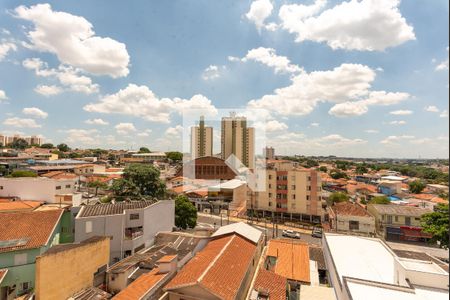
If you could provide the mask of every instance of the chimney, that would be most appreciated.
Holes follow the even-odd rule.
[[[166,255],[162,257],[156,262],[157,266],[160,274],[171,273],[176,272],[178,263],[178,256],[176,255]]]

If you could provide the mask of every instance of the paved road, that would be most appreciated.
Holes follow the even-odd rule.
[[[221,220],[220,216],[200,214],[199,213],[197,221],[197,228],[205,228],[216,229],[222,225],[226,225],[231,223],[235,223],[237,221],[230,220],[229,223],[227,218],[225,217]],[[282,238],[282,230],[280,229],[274,231],[272,223],[267,223],[267,229],[265,226],[253,225],[251,223],[247,223],[263,232],[267,232],[267,239],[278,238]],[[309,234],[299,232],[302,240],[311,244],[321,245],[321,239],[313,237]]]

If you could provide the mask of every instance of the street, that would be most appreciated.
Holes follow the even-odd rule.
[[[197,228],[207,228],[216,229],[222,225],[226,225],[232,223],[236,223],[236,221],[230,220],[229,223],[227,218],[223,216],[222,221],[220,216],[212,215],[198,214],[197,224]],[[278,238],[282,238],[282,229],[275,230],[275,237],[274,235],[273,224],[267,222],[267,239]],[[299,240],[302,240],[310,244],[321,245],[321,239],[313,237],[309,234],[306,234],[298,231],[301,237]],[[264,233],[266,230],[265,226],[253,225],[250,223],[246,223],[251,225]]]

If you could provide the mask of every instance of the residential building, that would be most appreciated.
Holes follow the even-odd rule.
[[[153,152],[149,153],[130,153],[124,156],[119,159],[120,163],[126,164],[137,163],[153,163],[159,161],[163,161],[167,159],[165,152]]]
[[[247,126],[247,119],[244,117],[240,117],[233,114],[229,117],[223,117],[221,123],[221,158],[226,161],[232,154],[241,161],[243,165],[251,169],[254,169],[255,152],[254,154],[255,133],[254,128]]]
[[[39,146],[43,143],[43,139],[41,137],[35,136],[22,136],[18,135],[10,136],[0,134],[0,145],[6,146],[10,144],[19,139],[22,139],[26,141],[28,145],[39,145]]]
[[[36,300],[53,299],[66,299],[80,291],[86,288],[98,286],[104,284],[105,273],[109,260],[109,255],[110,237],[93,237],[80,243],[58,245],[51,248],[46,252],[36,258],[36,275],[35,294]]]
[[[110,251],[110,263],[114,263],[143,249],[151,246],[154,242],[155,235],[159,232],[164,231],[172,231],[174,224],[174,215],[175,205],[173,200],[164,200],[158,201],[147,200],[143,201],[137,201],[90,205],[83,206],[75,218],[75,242],[80,242],[88,238],[95,236],[112,236]]]
[[[364,237],[343,235],[331,233],[324,233],[323,244],[325,260],[329,270],[330,282],[334,288],[337,300],[395,300],[399,299],[412,300],[434,300],[447,299],[449,295],[448,287],[449,273],[433,261],[400,257],[394,252],[380,239]]]
[[[206,207],[211,208],[215,213],[220,213],[221,209],[225,209],[232,212],[236,212],[240,210],[245,207],[248,200],[249,189],[245,181],[238,179],[234,179],[222,182],[216,185],[208,187],[207,204],[202,206],[202,202],[196,205],[201,212]]]
[[[0,197],[16,197],[20,199],[44,201],[48,203],[59,203],[58,195],[76,194],[76,188],[77,178],[69,178],[65,177],[56,179],[43,177],[26,177],[10,178],[0,177]],[[79,195],[81,199],[81,194],[79,194]]]
[[[213,156],[213,127],[205,126],[204,116],[201,116],[198,126],[191,126],[191,159],[193,159],[208,156]]]
[[[329,207],[329,221],[330,227],[333,231],[338,232],[347,232],[358,233],[368,235],[375,235],[375,219],[372,215],[367,212],[367,210],[357,203],[347,202],[342,202],[336,203],[333,206]]]
[[[384,205],[378,204],[369,204],[367,207],[368,211],[375,217],[375,225],[377,233],[384,237],[386,240],[397,241],[404,241],[427,242],[431,235],[424,232],[420,226],[421,215],[432,212],[432,210],[424,208],[411,206],[391,204]]]
[[[385,195],[390,196],[396,194],[400,194],[402,191],[402,182],[397,180],[383,180],[379,182],[378,188],[378,192],[379,192]]]
[[[270,217],[282,220],[293,220],[313,222],[319,223],[323,220],[325,213],[324,207],[326,202],[322,198],[322,190],[320,173],[313,169],[307,169],[296,167],[292,162],[280,161],[273,161],[268,163],[268,167],[265,171],[265,190],[254,192],[251,198],[247,203],[247,211],[252,211],[264,217]]]
[[[0,282],[0,300],[8,300],[27,293],[35,288],[35,267],[36,257],[43,254],[52,246],[59,244],[60,224],[63,210],[49,210],[51,211],[28,212],[0,213],[0,269],[8,269],[7,273]]]
[[[266,159],[271,160],[275,159],[275,151],[273,147],[267,147],[263,148],[263,157]]]
[[[257,265],[263,246],[263,236],[260,231],[242,222],[220,227],[211,237],[211,241],[187,263],[167,285],[164,289],[168,294],[168,300],[192,300],[197,299],[214,300],[222,299],[226,300],[233,299],[244,299]]]

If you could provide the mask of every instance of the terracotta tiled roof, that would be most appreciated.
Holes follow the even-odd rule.
[[[36,201],[16,200],[12,201],[12,199],[1,199],[0,197],[0,213],[3,212],[7,212],[25,210],[31,211],[40,206],[44,203],[42,202]]]
[[[45,245],[49,239],[61,217],[63,210],[51,210],[49,211],[26,212],[4,213],[0,214],[0,222],[1,226],[0,235],[0,242],[13,241],[21,240],[20,245],[5,247],[2,248],[0,243],[0,253],[26,249],[38,248]]]
[[[78,178],[78,175],[61,171],[52,171],[41,175],[41,177],[45,177],[53,179],[73,179]]]
[[[152,289],[156,285],[170,273],[158,273],[160,269],[156,268],[151,271],[151,272],[144,274],[140,276],[112,299],[117,300],[133,300],[140,299]]]
[[[197,285],[224,300],[235,299],[237,293],[248,270],[254,256],[256,249],[256,245],[248,240],[237,235],[228,235],[210,241],[204,249],[195,255],[166,287],[166,290],[175,290],[178,288]]]
[[[0,269],[0,284],[6,276],[6,275],[8,271],[8,269]]]
[[[276,257],[276,263],[274,268],[274,272],[289,279],[305,282],[310,282],[309,252],[309,248],[307,244],[302,242],[296,242],[286,239],[282,239],[278,240],[270,240],[266,256]]]
[[[170,262],[176,258],[178,256],[176,255],[166,255],[162,257],[157,261],[160,263],[165,263]]]
[[[287,280],[286,278],[275,273],[270,271],[265,270],[264,268],[260,268],[254,286],[254,290],[267,292],[270,300],[286,300],[286,292]]]
[[[371,216],[364,208],[357,204],[349,202],[341,202],[339,203],[335,203],[331,208],[337,215],[356,216],[366,217],[370,217]]]

